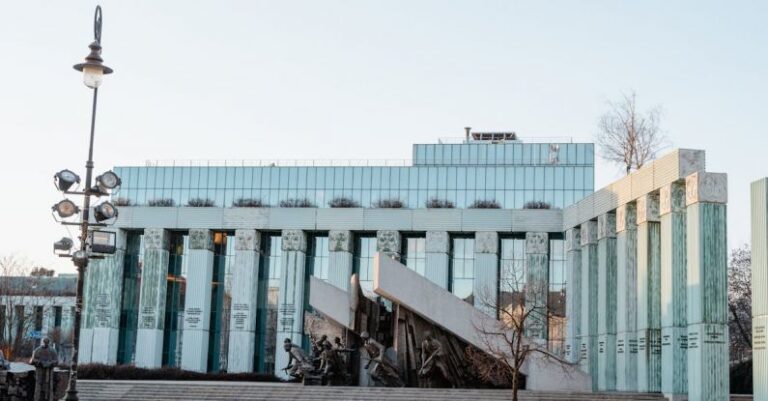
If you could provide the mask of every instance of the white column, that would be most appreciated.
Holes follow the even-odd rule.
[[[353,235],[351,231],[341,230],[333,230],[329,232],[329,239],[328,243],[329,249],[329,267],[328,282],[333,285],[345,291],[349,290],[351,277],[353,269],[353,258],[354,246]]]
[[[599,391],[611,391],[616,390],[616,318],[617,284],[616,269],[617,265],[616,228],[616,216],[612,212],[598,216],[598,313],[598,387]]]
[[[181,368],[185,370],[207,372],[207,365],[209,342],[214,252],[214,240],[212,231],[204,229],[189,229],[189,249],[187,257],[187,279],[184,314],[184,327],[182,336],[182,347]]]
[[[567,229],[565,242],[567,263],[566,316],[566,337],[565,356],[566,360],[572,363],[577,363],[580,358],[581,316],[581,232],[579,227]]]
[[[636,207],[634,203],[618,206],[616,211],[617,245],[617,314],[616,318],[617,336],[617,352],[616,367],[617,373],[616,390],[621,391],[637,391],[637,284],[637,242]]]
[[[660,242],[659,203],[659,194],[647,194],[637,199],[638,249],[637,272],[638,303],[637,324],[638,356],[638,392],[659,392],[661,388],[661,302],[660,273],[661,265]]]
[[[497,232],[476,232],[474,244],[475,245],[474,254],[475,252],[473,290],[474,306],[479,309],[492,316],[497,316],[497,307],[498,303],[497,296],[498,291],[499,241]]]
[[[448,232],[442,231],[426,231],[425,277],[442,288],[448,289],[449,285],[449,263],[450,241]]]
[[[727,178],[725,174],[698,172],[686,177],[687,248],[688,269],[687,274],[688,375],[689,400],[729,400],[729,367],[727,285],[727,260],[728,256],[726,222]]]
[[[581,315],[582,322],[581,329],[581,339],[580,343],[581,351],[580,364],[583,370],[591,375],[593,391],[597,389],[598,368],[597,351],[597,258],[597,222],[589,221],[581,224],[581,254],[582,258],[581,269],[581,277],[582,293],[581,304],[582,308]]]
[[[525,304],[526,310],[533,310],[525,322],[525,335],[545,347],[548,339],[548,309],[549,287],[549,240],[548,233],[536,232],[527,232],[526,237],[526,243],[525,247],[526,259]],[[498,267],[498,257],[495,263]]]
[[[258,281],[260,266],[261,234],[255,230],[240,229],[235,232],[235,260],[232,268],[231,289],[232,298],[231,303],[229,344],[228,351],[228,372],[233,373],[252,372],[254,368],[255,338],[257,319]]]
[[[661,383],[663,395],[672,400],[683,400],[687,395],[688,390],[687,379],[687,318],[686,314],[687,292],[686,219],[685,187],[683,182],[676,182],[660,188],[661,252],[661,324],[662,328],[661,357]]]
[[[752,294],[752,317],[753,394],[754,401],[768,401],[768,378],[768,178],[763,178],[751,184],[751,258],[752,280],[751,284]]]
[[[275,363],[275,375],[282,378],[288,377],[282,369],[286,366],[288,361],[287,353],[283,350],[283,343],[286,338],[290,339],[294,344],[301,345],[303,333],[304,301],[305,267],[307,244],[306,234],[300,230],[282,230],[282,245],[281,270],[278,305],[278,314]]]
[[[138,324],[135,362],[137,367],[148,368],[157,368],[162,366],[163,337],[167,287],[167,278],[169,258],[169,245],[170,233],[166,230],[158,228],[147,228],[144,233],[144,257],[141,278],[139,319]]]

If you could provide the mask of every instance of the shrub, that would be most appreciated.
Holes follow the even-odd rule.
[[[402,208],[404,207],[404,203],[402,200],[398,199],[382,199],[375,202],[374,201],[373,207],[378,208]]]
[[[215,206],[215,204],[213,200],[206,198],[193,198],[188,200],[187,205],[189,207],[211,207]]]
[[[268,207],[268,205],[264,204],[261,199],[245,198],[239,198],[233,202],[232,207],[251,207],[253,208]]]
[[[526,209],[550,209],[551,205],[549,203],[542,201],[530,201],[526,203],[525,203],[523,208]]]
[[[352,199],[344,197],[338,197],[333,199],[328,202],[328,206],[332,208],[356,208],[361,207],[359,203]]]
[[[171,368],[167,367],[155,369],[148,369],[140,368],[130,365],[121,365],[85,364],[78,366],[78,379],[103,380],[182,380],[247,381],[278,382],[282,381],[272,374],[258,373],[202,373],[182,370],[177,368]]]
[[[147,205],[151,207],[171,207],[175,206],[175,202],[173,199],[169,198],[163,198],[159,199],[153,199],[148,201]]]
[[[283,208],[301,208],[316,207],[309,199],[305,198],[300,199],[294,198],[289,199],[281,200],[278,205]]]
[[[499,203],[495,200],[476,200],[469,206],[469,208],[486,209],[500,209],[501,207]]]
[[[120,197],[115,199],[111,202],[116,206],[121,206],[125,207],[134,205],[130,199]]]
[[[428,200],[425,203],[426,208],[453,208],[456,206],[451,201],[443,199],[432,198]]]

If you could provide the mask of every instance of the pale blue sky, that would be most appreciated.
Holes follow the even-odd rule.
[[[146,159],[409,158],[412,142],[434,142],[438,137],[461,136],[467,124],[478,130],[513,130],[524,136],[571,136],[578,140],[592,140],[606,101],[634,88],[642,108],[660,104],[664,110],[663,126],[674,147],[707,149],[707,170],[729,173],[729,241],[732,246],[749,241],[749,182],[768,174],[765,129],[768,59],[767,2],[569,1],[107,1],[101,2],[104,9],[103,57],[117,71],[106,79],[100,94],[95,160],[98,172],[114,165],[143,164]],[[0,1],[0,6],[0,136],[0,190],[3,194],[0,212],[0,254],[19,253],[38,263],[72,272],[69,262],[53,257],[50,244],[66,233],[49,215],[50,206],[61,198],[50,182],[54,171],[67,167],[84,174],[91,96],[71,66],[86,56],[92,35],[93,1]],[[616,167],[598,164],[596,183],[599,188],[621,175]]]

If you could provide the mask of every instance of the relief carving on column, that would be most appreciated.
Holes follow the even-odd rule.
[[[632,230],[636,228],[636,207],[635,203],[627,203],[629,204],[620,205],[616,210],[616,232],[618,233],[627,230]]]
[[[591,244],[595,244],[597,241],[597,225],[596,221],[588,221],[581,224],[581,245],[583,246]]]
[[[235,251],[260,251],[261,234],[256,230],[240,229],[236,230],[235,237]]]
[[[499,241],[497,232],[475,232],[475,253],[498,254]]]
[[[428,231],[426,234],[426,252],[433,253],[449,253],[449,237],[448,232],[444,231]]]
[[[637,212],[636,210],[637,224],[648,222],[657,222],[660,220],[659,215],[659,193],[650,193],[642,196],[637,199],[636,204]]]
[[[598,225],[598,231],[597,236],[598,240],[605,238],[614,238],[616,235],[616,214],[610,213],[604,213],[606,214],[599,215],[597,223]]]
[[[570,229],[566,230],[565,247],[565,251],[573,251],[580,250],[581,242],[581,232],[580,227],[570,228]]]
[[[549,254],[549,242],[548,233],[538,232],[526,232],[526,254]]]
[[[144,230],[144,249],[154,249],[169,250],[170,238],[168,231],[164,229],[160,228],[148,228]]]
[[[678,181],[664,186],[660,188],[660,201],[659,214],[664,215],[670,213],[684,212],[686,205],[686,194],[684,182]]]
[[[686,177],[686,205],[690,205],[698,202],[717,203],[727,203],[727,175],[724,173],[697,172]]]
[[[214,247],[214,243],[213,232],[207,229],[189,229],[189,249],[194,250],[206,250],[213,251]]]
[[[282,244],[281,249],[284,251],[295,251],[306,252],[307,246],[307,241],[305,233],[301,230],[282,230]]]
[[[399,231],[393,230],[383,230],[377,232],[377,252],[383,252],[393,254],[400,254],[401,250],[401,236]]]
[[[353,252],[353,240],[351,231],[341,230],[331,230],[329,233],[329,252]]]

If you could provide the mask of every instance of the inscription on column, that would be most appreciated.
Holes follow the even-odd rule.
[[[94,311],[95,327],[109,327],[112,316],[111,307],[111,298],[109,294],[102,293],[95,296],[94,303]]]
[[[617,354],[624,354],[625,350],[625,343],[623,339],[617,339],[616,351],[617,349]]]
[[[753,325],[753,350],[765,350],[767,345],[766,340],[766,325]]]
[[[279,310],[280,318],[279,317],[280,331],[283,332],[291,332],[294,324],[294,319],[295,307],[293,303],[287,303],[280,306]]]
[[[202,309],[197,307],[190,307],[185,310],[184,319],[186,324],[185,328],[190,329],[199,329],[203,327],[201,327],[202,317]]]
[[[250,313],[250,309],[248,303],[236,303],[232,305],[232,314],[234,321],[234,329],[239,330],[246,330],[245,324],[248,317]]]

